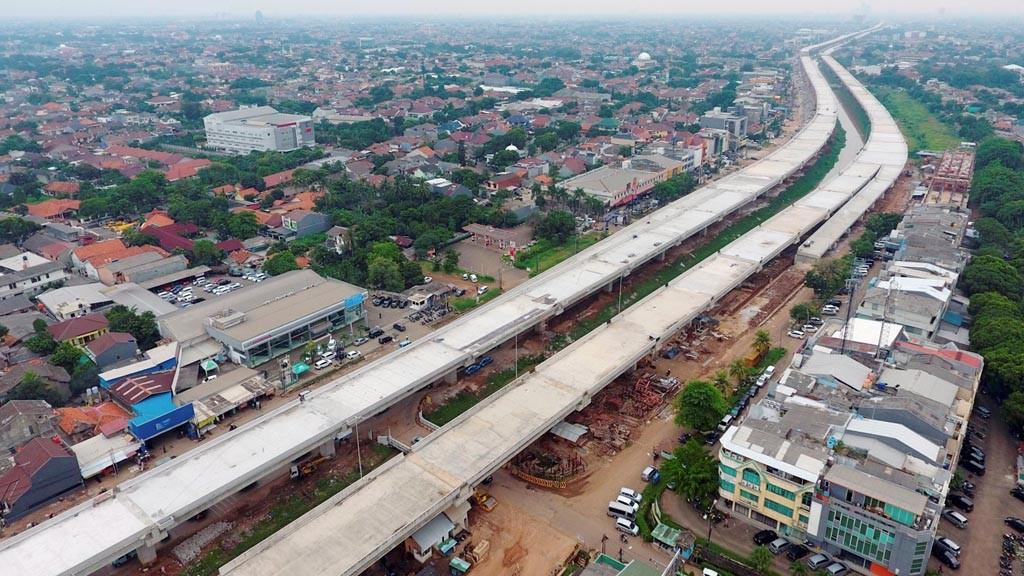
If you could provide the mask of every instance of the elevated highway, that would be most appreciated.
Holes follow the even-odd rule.
[[[786,182],[817,156],[835,128],[838,103],[807,51],[800,62],[816,104],[814,116],[790,141],[754,164],[692,192],[406,348],[394,352],[222,436],[206,442],[187,453],[12,538],[0,541],[0,564],[7,571],[37,576],[89,574],[134,549],[144,561],[154,557],[156,543],[174,526],[246,486],[286,466],[293,459],[313,449],[333,453],[333,438],[433,382],[454,379],[458,369],[511,337],[540,326],[569,307],[692,237]],[[397,514],[370,531],[365,524],[349,536],[363,544],[351,548],[344,562],[323,573],[354,573],[432,515],[446,501],[468,497],[467,490],[499,461],[473,450],[451,449],[461,466],[455,473],[433,462],[439,448],[449,447],[449,440],[482,427],[473,444],[495,456],[514,453],[567,413],[586,404],[590,396],[673,331],[687,323],[690,313],[702,310],[779,252],[774,249],[839,208],[827,203],[807,207],[794,218],[773,220],[737,241],[734,255],[724,252],[685,276],[688,284],[677,282],[648,298],[640,306],[547,361],[527,379],[452,424],[440,435],[447,439],[431,441],[382,468],[339,497],[359,493],[343,509],[382,513],[391,508],[380,506],[386,493]],[[596,352],[569,381],[559,381],[561,368]],[[509,412],[496,420],[515,429],[486,432],[495,409]],[[532,406],[542,411],[511,408],[523,393],[536,393]],[[653,338],[646,346],[637,347],[636,334]],[[305,519],[273,540],[298,532]],[[669,311],[651,313],[647,303]]]
[[[549,359],[499,393],[472,409],[352,487],[342,492],[222,568],[223,576],[278,576],[289,574],[357,575],[445,509],[469,498],[475,486],[571,413],[585,407],[599,391],[646,356],[654,354],[664,342],[771,260],[839,213],[866,190],[892,185],[885,167],[904,163],[907,153],[888,138],[869,139],[855,161],[837,176],[799,201]],[[883,107],[865,107],[873,125],[892,121]],[[811,57],[805,53],[801,60],[813,83],[822,80]]]

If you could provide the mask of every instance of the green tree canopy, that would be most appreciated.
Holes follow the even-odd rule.
[[[1014,300],[1020,300],[1024,286],[1024,280],[1019,272],[1009,263],[1002,259],[992,256],[981,256],[971,260],[960,279],[960,287],[970,295],[985,292],[996,292]]]
[[[673,452],[673,458],[665,461],[661,468],[662,473],[666,481],[677,486],[676,490],[679,495],[686,500],[699,502],[702,508],[706,508],[717,492],[719,483],[718,461],[696,438],[691,438],[687,443],[676,448]]]
[[[295,255],[291,251],[285,250],[276,253],[269,257],[263,264],[263,269],[269,276],[276,276],[291,271],[300,269],[295,259]]]
[[[688,383],[673,402],[676,413],[675,422],[680,425],[685,425],[697,431],[710,431],[715,427],[727,411],[727,404],[721,392],[712,383],[701,380],[693,380]]]
[[[575,219],[570,213],[563,211],[552,211],[544,217],[536,227],[536,235],[540,238],[550,241],[558,245],[565,244],[572,236],[575,232]]]
[[[109,324],[109,330],[116,332],[123,332],[132,334],[141,350],[147,350],[153,347],[161,338],[153,312],[149,311],[138,313],[135,309],[120,305],[114,305],[106,314]]]

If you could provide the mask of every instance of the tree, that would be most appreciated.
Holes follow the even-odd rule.
[[[807,322],[809,318],[815,315],[818,311],[813,306],[808,303],[799,303],[790,308],[790,316],[794,321],[802,324]]]
[[[13,400],[17,399],[26,400],[44,400],[53,407],[61,407],[67,400],[67,395],[60,390],[50,385],[33,372],[27,371],[23,376],[20,382],[9,391],[7,395],[7,400]]]
[[[46,332],[48,326],[45,320],[41,319],[42,318],[38,318],[33,321],[32,327],[33,325],[33,331],[38,334]]]
[[[729,364],[729,375],[735,379],[739,387],[750,378],[753,372],[752,368],[748,366],[742,358],[737,358]]]
[[[981,256],[971,260],[965,269],[960,281],[960,287],[969,295],[984,292],[997,292],[1015,300],[1021,299],[1024,277],[1010,264],[1004,260],[993,256]]]
[[[550,241],[555,244],[560,245],[565,244],[575,231],[575,219],[570,213],[563,211],[552,211],[544,217],[538,225],[536,231],[537,236]]]
[[[192,266],[207,265],[215,265],[221,261],[224,256],[224,252],[215,245],[212,241],[205,239],[199,239],[194,242],[190,258]]]
[[[713,384],[724,396],[728,394],[730,387],[729,376],[726,370],[719,370],[715,372],[712,381]]]
[[[161,338],[153,312],[147,311],[138,314],[135,309],[122,305],[116,305],[106,312],[110,330],[114,332],[123,332],[132,334],[141,350],[147,350],[153,347]]]
[[[404,287],[404,281],[399,264],[388,258],[378,257],[371,260],[368,265],[367,272],[368,284],[373,288],[394,291],[401,291]]]
[[[287,250],[276,253],[268,258],[263,265],[263,269],[269,276],[276,276],[291,271],[300,269],[295,260],[294,254]]]
[[[676,396],[673,402],[676,413],[675,420],[678,425],[685,425],[697,431],[708,431],[713,429],[725,414],[728,408],[725,400],[720,391],[712,384],[706,381],[695,380],[689,382],[680,394]]]
[[[82,350],[77,346],[68,341],[59,343],[49,358],[50,364],[64,368],[70,374],[72,374],[79,362],[82,355]]]
[[[989,138],[980,143],[977,149],[975,162],[979,171],[990,165],[997,162],[1008,168],[1015,169],[1024,168],[1024,147],[1018,142],[1002,138]]]
[[[241,211],[243,212],[233,213],[228,217],[227,224],[227,229],[230,235],[241,240],[245,240],[256,236],[261,226],[254,212],[250,211]]]
[[[1015,390],[1005,399],[1002,405],[1002,411],[1007,423],[1011,430],[1016,431],[1024,430],[1024,390]]]
[[[423,271],[419,263],[408,260],[404,259],[399,266],[404,285],[406,288],[422,284],[424,278]]]
[[[445,254],[442,266],[443,271],[450,274],[456,272],[459,263],[460,253],[454,249],[450,249],[445,252]]]
[[[767,573],[768,569],[771,567],[774,557],[770,550],[764,546],[757,546],[751,553],[749,557],[748,562],[755,571],[759,573]]]
[[[52,353],[57,346],[56,342],[48,332],[45,331],[41,332],[37,332],[33,335],[24,341],[24,345],[31,351],[38,354],[45,355]]]
[[[709,504],[717,492],[719,483],[719,472],[717,459],[695,438],[691,438],[687,443],[676,448],[673,452],[673,458],[665,461],[661,468],[662,473],[668,483],[677,485],[676,491],[680,496],[689,501],[698,501],[703,509]]]
[[[90,362],[86,363],[78,364],[71,375],[69,386],[72,394],[80,394],[88,388],[98,385],[100,368],[94,364]]]
[[[798,560],[791,563],[789,568],[791,576],[809,576],[809,569],[807,565],[803,562]]]
[[[758,354],[762,356],[770,350],[772,345],[771,338],[768,332],[762,329],[756,332],[752,347]]]
[[[3,339],[9,333],[9,329],[5,326],[1,324],[0,325],[0,339]]]

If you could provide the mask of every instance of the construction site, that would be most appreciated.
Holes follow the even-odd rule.
[[[974,170],[974,146],[962,145],[959,149],[945,151],[942,155],[925,164],[921,168],[925,178],[922,184],[928,188],[923,203],[930,204],[955,205],[966,208],[969,190]]]

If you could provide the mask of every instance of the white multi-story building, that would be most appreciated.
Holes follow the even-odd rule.
[[[234,111],[211,114],[203,118],[208,147],[243,154],[255,151],[288,151],[315,145],[313,122],[309,116],[280,113],[270,106],[244,107]]]

